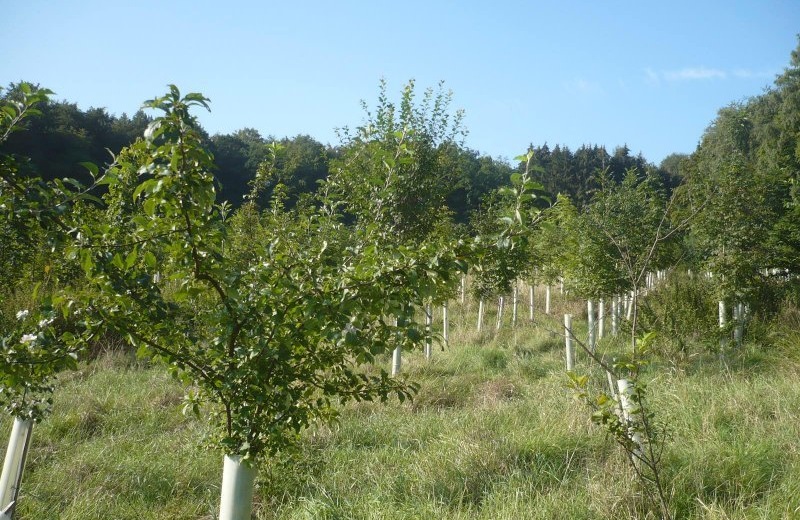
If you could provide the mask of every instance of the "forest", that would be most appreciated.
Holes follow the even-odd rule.
[[[800,515],[800,386],[800,124],[800,46],[771,87],[759,95],[721,108],[690,155],[672,154],[655,166],[623,144],[610,153],[602,146],[532,145],[511,163],[465,148],[463,118],[443,84],[421,91],[409,80],[396,102],[383,81],[360,126],[341,128],[337,146],[323,145],[310,136],[263,137],[253,128],[211,137],[196,121],[196,112],[211,109],[207,97],[171,86],[131,117],[58,100],[45,86],[20,81],[3,90],[0,108],[0,398],[9,439],[0,484],[0,516],[7,518],[791,518]]]
[[[108,114],[104,108],[93,108],[83,111],[73,103],[48,98],[36,107],[42,114],[25,122],[25,132],[11,134],[3,145],[6,152],[27,159],[24,174],[38,176],[46,180],[67,177],[89,182],[89,174],[80,164],[88,161],[100,166],[109,164],[115,155],[142,135],[152,118],[141,109],[132,116]],[[280,182],[285,185],[292,197],[316,191],[318,182],[328,177],[330,162],[343,154],[344,143],[337,146],[324,145],[308,135],[277,138],[273,136],[262,137],[254,128],[243,128],[231,134],[217,134],[210,136],[198,125],[203,145],[214,157],[214,173],[220,200],[228,200],[235,209],[241,205],[260,166],[269,156],[271,143],[279,143],[282,148],[277,161],[281,174]],[[558,145],[551,149],[545,144],[531,147],[536,153],[537,162],[547,172],[539,179],[549,193],[564,193],[581,207],[597,188],[596,173],[605,169],[619,181],[630,168],[643,173],[654,169],[671,188],[679,182],[677,167],[680,153],[665,159],[659,168],[649,163],[642,155],[632,156],[626,145],[617,146],[611,154],[603,146],[585,145],[574,151]],[[453,187],[447,198],[447,206],[453,213],[456,222],[466,223],[488,193],[508,183],[510,175],[519,166],[483,155],[458,143],[447,152]],[[12,99],[18,95],[19,84],[10,83],[3,93],[4,99]],[[269,190],[261,202],[268,200]]]

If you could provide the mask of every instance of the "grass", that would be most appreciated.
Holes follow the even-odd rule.
[[[451,308],[451,346],[426,362],[420,352],[405,356],[403,373],[422,385],[413,403],[355,404],[344,407],[339,422],[307,430],[296,453],[268,461],[260,467],[254,518],[265,519],[566,519],[656,518],[619,449],[589,419],[589,412],[565,387],[562,340],[547,331],[561,329],[561,319],[542,317],[536,327],[526,324],[527,308],[520,309],[520,327],[494,330],[494,316],[487,314],[484,334],[475,334],[473,315],[464,316],[457,305]],[[35,429],[17,518],[106,519],[214,519],[219,493],[222,454],[202,449],[205,422],[181,415],[182,387],[161,369],[137,362],[127,355],[113,352],[61,378],[52,415]],[[657,362],[647,375],[653,410],[670,428],[663,470],[675,518],[704,519],[800,518],[800,362],[790,354],[800,338],[790,332],[783,336],[781,349],[750,343],[724,365],[716,356],[696,356],[679,367]],[[554,313],[565,310],[556,293]],[[5,419],[0,432],[7,437],[11,424]],[[573,305],[576,322],[582,311]]]

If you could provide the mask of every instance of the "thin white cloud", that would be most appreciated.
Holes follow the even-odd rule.
[[[665,80],[670,81],[685,81],[696,80],[719,79],[725,79],[729,76],[724,70],[714,69],[703,67],[696,67],[694,68],[685,68],[673,71],[664,71],[662,74]]]
[[[660,82],[660,75],[655,71],[651,68],[647,67],[649,68],[644,69],[645,75],[645,79],[646,83],[653,85],[658,85]]]
[[[667,82],[677,82],[700,81],[736,79],[757,79],[770,78],[775,74],[768,72],[757,72],[749,69],[739,68],[728,71],[720,69],[700,66],[702,67],[689,67],[673,70],[662,70],[658,71],[648,67],[643,70],[645,83],[652,85],[659,85],[662,81]]]
[[[731,74],[737,78],[748,79],[758,79],[773,78],[775,74],[774,72],[760,71],[754,71],[747,69],[735,69]]]
[[[603,89],[600,83],[582,78],[578,78],[573,80],[564,82],[563,87],[569,92],[574,94],[589,95],[599,94],[603,92]]]

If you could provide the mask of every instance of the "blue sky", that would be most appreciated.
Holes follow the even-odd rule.
[[[186,91],[200,91],[212,100],[212,113],[200,117],[209,133],[228,133],[247,126],[277,137],[306,133],[325,143],[337,144],[334,128],[362,123],[361,98],[374,105],[380,78],[388,80],[390,93],[398,94],[406,81],[413,77],[421,89],[443,79],[454,94],[454,106],[466,110],[467,146],[495,157],[515,157],[532,144],[562,144],[574,149],[583,144],[622,145],[656,163],[672,152],[691,152],[719,108],[762,92],[788,64],[800,30],[800,0],[705,1],[480,1],[295,1],[83,1],[65,2],[31,0],[6,3],[0,23],[0,84],[23,80],[40,83],[83,108],[104,107],[114,114],[133,113],[144,100],[164,93],[169,82]]]

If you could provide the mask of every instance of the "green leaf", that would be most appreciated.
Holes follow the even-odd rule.
[[[99,170],[97,165],[91,162],[80,162],[79,164],[83,167],[87,169],[93,178],[96,178],[98,174]]]
[[[133,200],[136,200],[143,192],[147,193],[151,192],[156,186],[158,181],[155,179],[149,179],[141,183],[140,183],[134,191],[132,197]]]
[[[80,251],[80,264],[82,268],[87,275],[91,275],[95,265],[92,256],[91,251],[85,249]]]
[[[148,198],[143,204],[143,209],[146,215],[151,217],[155,215],[155,212],[158,202],[155,198]]]
[[[133,267],[135,264],[137,257],[137,251],[135,248],[129,252],[125,259],[125,267],[129,269]]]

